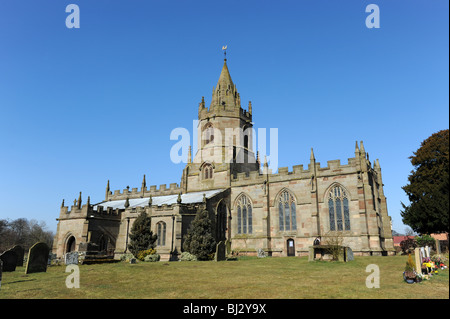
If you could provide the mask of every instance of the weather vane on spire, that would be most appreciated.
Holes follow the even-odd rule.
[[[222,49],[224,52],[224,60],[226,60],[226,55],[227,45],[226,45],[222,47]]]

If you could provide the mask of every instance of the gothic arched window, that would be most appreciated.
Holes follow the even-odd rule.
[[[252,234],[252,206],[250,201],[246,195],[241,195],[238,199],[236,203],[237,219],[237,234]]]
[[[280,231],[288,231],[297,229],[296,214],[296,203],[294,198],[291,193],[285,190],[280,194],[278,201],[279,219],[279,227]]]
[[[211,164],[205,164],[203,168],[203,179],[211,179],[213,176],[213,168]]]
[[[165,245],[166,233],[166,223],[161,221],[162,222],[157,223],[157,245],[159,246],[163,246]]]
[[[349,203],[348,196],[343,187],[339,186],[334,186],[330,191],[328,195],[328,206],[329,210],[330,230],[335,231],[350,230]]]

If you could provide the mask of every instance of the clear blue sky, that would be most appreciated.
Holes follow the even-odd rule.
[[[45,221],[54,232],[62,198],[70,205],[82,190],[84,203],[90,194],[93,203],[103,200],[108,178],[113,190],[141,186],[142,176],[146,173],[148,186],[179,182],[184,164],[172,164],[169,151],[175,142],[170,140],[170,133],[176,126],[191,129],[202,96],[210,103],[212,88],[217,82],[223,62],[222,45],[228,45],[228,67],[240,93],[243,106],[252,100],[255,128],[279,128],[279,167],[302,164],[307,167],[312,146],[318,162],[325,166],[328,160],[340,159],[343,164],[354,155],[354,142],[362,140],[372,161],[379,157],[393,229],[402,232],[405,228],[400,218],[401,201],[408,202],[402,189],[412,168],[408,158],[428,136],[437,131],[449,128],[449,18],[448,0],[294,1],[241,1],[55,0],[0,0],[0,218],[15,219],[21,217]],[[80,6],[80,29],[66,29],[66,6],[72,2]],[[367,29],[365,7],[372,2],[380,7],[380,29]]]

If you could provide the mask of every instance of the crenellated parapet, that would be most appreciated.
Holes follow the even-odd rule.
[[[151,185],[148,190],[146,186],[141,187],[140,189],[136,188],[132,188],[130,192],[129,186],[122,190],[109,191],[105,200],[109,201],[114,200],[120,200],[128,198],[131,199],[138,198],[142,198],[151,196],[155,196],[172,195],[180,193],[182,190],[178,183],[172,183],[167,186],[167,184],[161,184],[158,189],[157,185]]]
[[[381,184],[381,170],[378,159],[376,160],[373,167],[366,152],[360,152],[358,147],[358,151],[355,157],[348,159],[348,164],[341,164],[340,159],[327,161],[327,165],[322,167],[320,163],[315,161],[314,154],[312,153],[310,162],[306,170],[303,165],[294,165],[290,171],[288,167],[279,167],[277,173],[271,173],[266,164],[261,172],[256,171],[248,173],[239,173],[232,177],[232,186],[238,186],[248,184],[256,184],[260,183],[266,179],[270,182],[278,182],[305,179],[310,179],[313,175],[315,178],[341,176],[351,174],[357,174],[361,175],[365,172],[371,174],[377,182]]]

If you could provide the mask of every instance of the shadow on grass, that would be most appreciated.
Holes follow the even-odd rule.
[[[34,281],[37,279],[35,278],[29,278],[31,279],[26,279],[13,281],[9,282],[4,282],[3,285],[7,285],[10,284],[23,282]]]

